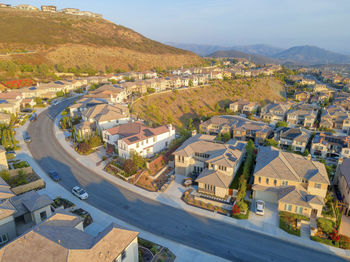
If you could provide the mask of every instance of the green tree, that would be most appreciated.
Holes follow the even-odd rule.
[[[284,121],[280,121],[276,123],[276,128],[281,127],[288,127],[288,123]]]
[[[272,146],[277,148],[278,147],[278,143],[275,139],[271,138],[272,139],[265,139],[264,144],[266,146]]]
[[[191,78],[189,81],[189,86],[192,87],[193,87],[193,80]]]
[[[222,137],[224,142],[226,142],[231,139],[231,136],[229,132],[228,133],[224,133]]]
[[[62,91],[58,91],[57,93],[56,91],[56,96],[59,97],[60,97],[64,96],[64,92]]]
[[[220,108],[219,102],[218,104],[217,102],[214,106],[214,108],[215,112],[219,112]]]
[[[136,167],[141,168],[139,169],[146,168],[146,162],[140,154],[135,151],[132,151],[130,154],[130,160],[131,158],[134,163],[135,163]]]

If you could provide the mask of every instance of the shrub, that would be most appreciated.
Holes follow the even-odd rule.
[[[323,238],[315,236],[311,236],[310,238],[311,240],[325,244],[336,247],[339,247],[339,242],[334,242],[334,243],[333,245],[333,241],[330,239]]]
[[[88,141],[88,142],[92,148],[99,146],[102,144],[101,139],[99,136],[95,136],[91,137]]]
[[[86,154],[90,153],[92,148],[91,147],[90,143],[84,142],[80,142],[82,143],[79,143],[77,147],[77,151],[82,154]]]
[[[132,159],[128,159],[124,161],[123,165],[123,169],[126,173],[126,174],[130,176],[135,174],[137,170],[137,168],[135,164]]]
[[[9,183],[9,182],[11,178],[9,172],[10,171],[3,169],[5,170],[2,170],[0,171],[0,175],[3,180],[5,180],[5,182]]]
[[[248,206],[246,202],[244,201],[239,201],[236,205],[238,206],[241,212],[246,212],[248,210]]]
[[[328,219],[322,218],[318,218],[317,223],[317,225],[321,228],[324,233],[329,234],[333,232],[334,224],[334,222]]]
[[[284,217],[282,216],[280,216],[280,222],[279,227],[283,230],[290,234],[297,235],[295,236],[300,236],[300,229],[294,229],[292,225],[286,221]]]

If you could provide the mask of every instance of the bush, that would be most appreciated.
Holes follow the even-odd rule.
[[[11,178],[9,172],[10,171],[3,169],[5,170],[1,170],[0,172],[0,176],[5,182],[9,183],[9,182]]]
[[[91,137],[88,141],[89,145],[90,143],[91,148],[93,148],[101,145],[102,143],[101,138],[98,136],[95,136]]]
[[[300,229],[294,229],[292,225],[287,222],[284,218],[285,217],[280,216],[280,222],[279,227],[286,232],[293,235],[300,236]]]
[[[285,211],[281,211],[280,214],[280,216],[284,217],[288,217],[293,218],[299,220],[311,221],[309,220],[311,219],[303,215],[299,214],[297,214]]]
[[[137,168],[135,164],[132,159],[128,159],[124,161],[123,165],[123,169],[126,173],[126,174],[130,176],[135,174],[137,170]]]
[[[79,143],[77,147],[77,151],[82,154],[87,154],[91,152],[92,148],[90,144],[91,143],[84,142],[80,142],[82,143]]]
[[[334,245],[333,242],[331,239],[327,239],[315,236],[311,236],[310,239],[314,241],[322,243],[328,245],[336,247],[339,247],[339,242],[334,242]]]
[[[317,221],[317,225],[321,228],[324,233],[329,234],[333,232],[334,226],[334,222],[328,219],[322,218],[318,218]]]

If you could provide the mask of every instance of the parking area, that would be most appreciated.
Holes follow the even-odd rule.
[[[252,221],[263,223],[267,223],[276,226],[278,226],[278,215],[277,204],[275,203],[265,202],[265,207],[264,214],[263,216],[257,215],[256,214],[256,202],[254,199],[252,202],[251,210],[251,214],[249,219]]]

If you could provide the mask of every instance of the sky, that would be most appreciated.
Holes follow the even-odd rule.
[[[104,18],[132,29],[151,39],[163,42],[170,42],[228,46],[258,44],[266,44],[283,48],[301,45],[315,45],[333,51],[344,53],[350,55],[350,0],[127,0],[49,0],[24,0],[20,1],[2,0],[2,2],[14,5],[21,4],[30,4],[38,7],[43,4],[56,5],[59,9],[68,7],[72,7],[103,14]]]

